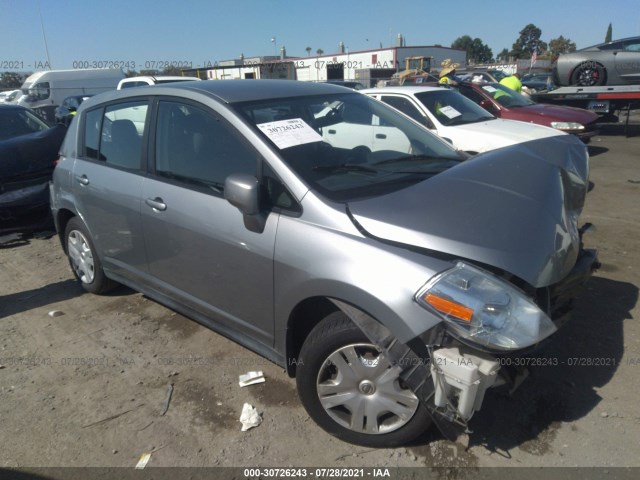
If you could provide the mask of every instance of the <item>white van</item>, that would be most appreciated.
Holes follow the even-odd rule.
[[[75,70],[53,70],[37,72],[31,75],[26,79],[21,88],[24,95],[19,101],[19,105],[32,109],[48,120],[53,122],[55,108],[62,103],[65,98],[76,95],[96,94],[116,89],[119,81],[125,77],[121,69],[77,69]]]
[[[183,76],[137,76],[123,79],[118,83],[117,88],[119,90],[133,87],[153,85],[187,81],[196,81],[201,79],[197,77]]]

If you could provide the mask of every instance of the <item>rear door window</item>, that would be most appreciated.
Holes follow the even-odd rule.
[[[110,105],[104,108],[90,111],[85,114],[83,145],[82,152],[85,157],[102,161],[109,165],[134,170],[140,169],[143,147],[143,137],[147,120],[148,101],[143,100]]]

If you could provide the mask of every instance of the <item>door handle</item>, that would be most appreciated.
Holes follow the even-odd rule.
[[[79,183],[82,185],[89,185],[90,182],[88,178],[85,174],[81,175],[76,175],[75,177],[78,183]]]
[[[336,132],[337,131],[333,129],[329,129],[328,132],[330,134],[335,134]]]
[[[380,134],[380,133],[375,135],[375,138],[380,139],[385,139],[388,137],[384,134]]]
[[[164,211],[167,209],[167,205],[165,204],[161,198],[157,197],[155,198],[147,198],[145,201],[146,204],[155,210],[160,211]]]

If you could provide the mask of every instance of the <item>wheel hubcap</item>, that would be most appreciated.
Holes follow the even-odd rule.
[[[375,392],[375,384],[367,380],[361,382],[359,388],[360,392],[366,395],[373,395]]]
[[[71,265],[78,278],[84,283],[88,284],[92,282],[95,276],[93,256],[88,241],[80,231],[74,230],[69,233],[67,247]]]
[[[343,347],[333,352],[324,362],[319,372],[317,382],[317,390],[320,403],[331,418],[342,426],[359,433],[374,434],[389,433],[405,425],[414,415],[419,405],[419,401],[412,391],[401,386],[398,378],[399,368],[393,368],[382,352],[378,351],[376,347],[370,344],[351,344]]]
[[[593,68],[583,68],[580,73],[578,77],[579,81],[578,84],[586,86],[595,85],[599,80],[599,73],[597,69]]]

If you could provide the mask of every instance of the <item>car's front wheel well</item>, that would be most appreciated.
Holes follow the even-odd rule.
[[[58,236],[61,243],[63,249],[66,254],[67,252],[67,247],[65,244],[64,238],[67,225],[70,220],[75,217],[75,214],[71,211],[67,209],[62,209],[57,212],[55,221],[58,232]]]
[[[294,308],[289,318],[287,332],[287,344],[286,348],[287,356],[287,372],[291,378],[295,376],[298,357],[303,344],[314,327],[330,314],[340,309],[331,301],[325,297],[313,297],[303,301]]]

